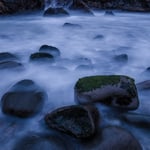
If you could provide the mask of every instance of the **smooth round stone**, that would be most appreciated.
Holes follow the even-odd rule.
[[[49,127],[65,133],[73,136],[77,138],[87,138],[93,136],[94,132],[95,134],[96,123],[95,125],[96,119],[100,118],[98,116],[97,109],[93,109],[90,107],[84,107],[77,105],[73,105],[75,106],[68,106],[60,108],[57,109],[52,112],[47,114],[45,117],[45,121],[46,123]]]
[[[44,104],[44,102],[47,97],[46,93],[40,88],[31,80],[24,80],[17,82],[11,89],[2,96],[1,102],[2,112],[6,114],[12,115],[20,117],[29,117],[34,115],[40,111],[41,111],[42,108]]]
[[[39,50],[39,52],[43,52],[48,53],[54,57],[56,57],[60,56],[60,50],[57,48],[53,46],[46,45],[42,45]]]

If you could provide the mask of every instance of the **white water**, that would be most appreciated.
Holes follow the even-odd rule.
[[[42,130],[41,124],[44,114],[58,107],[66,105],[75,104],[74,99],[73,88],[76,81],[81,77],[90,75],[105,74],[122,74],[130,76],[135,79],[136,83],[150,78],[144,73],[145,69],[150,66],[150,26],[150,14],[138,14],[122,13],[116,12],[115,16],[104,16],[103,12],[99,13],[95,13],[95,17],[73,16],[66,18],[45,18],[40,15],[26,16],[20,16],[5,18],[0,18],[0,52],[10,52],[19,56],[20,60],[25,65],[25,70],[21,72],[5,71],[0,71],[0,97],[13,85],[18,81],[22,79],[32,79],[44,89],[48,93],[49,99],[45,104],[44,110],[40,114],[33,118],[25,120],[19,120],[15,118],[7,118],[4,114],[0,113],[0,132],[1,136],[0,141],[0,149],[10,150],[10,147],[14,140],[14,136],[18,136],[27,131],[37,131]],[[35,64],[29,63],[29,58],[30,54],[38,51],[39,47],[44,44],[46,44],[58,47],[61,52],[61,58],[56,61],[52,66],[54,67],[58,67],[58,69],[52,69],[51,65]],[[150,133],[142,129],[125,126],[130,130],[132,130],[133,134],[138,138],[146,150],[150,150]],[[149,106],[150,106],[149,95],[143,95],[139,93],[141,103],[140,108],[136,111],[139,113],[150,115],[150,111]],[[119,64],[112,60],[112,56],[124,53],[128,54],[129,60],[127,64]],[[83,64],[88,64],[90,63],[83,60],[78,61],[78,58],[87,58],[91,60],[93,68],[87,71],[83,70],[75,70],[76,67]],[[66,22],[82,25],[82,29],[66,29],[61,26]],[[114,124],[123,126],[121,122],[116,118],[111,120],[109,124]],[[96,40],[92,39],[99,34],[104,35],[103,39]],[[64,67],[68,70],[59,69],[59,67]]]

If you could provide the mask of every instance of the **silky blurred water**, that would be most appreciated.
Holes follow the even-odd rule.
[[[115,12],[115,16],[105,16],[103,12],[95,12],[95,17],[81,16],[76,16],[76,15],[64,18],[52,18],[42,17],[42,15],[17,16],[9,17],[0,17],[0,52],[10,52],[18,56],[25,68],[23,71],[18,72],[5,70],[0,72],[0,98],[13,85],[18,81],[24,79],[32,79],[46,91],[49,97],[48,101],[46,101],[44,108],[41,113],[35,117],[28,119],[24,119],[24,120],[6,116],[1,111],[0,116],[0,132],[1,136],[0,141],[0,149],[10,150],[11,145],[15,141],[15,137],[28,131],[36,131],[41,130],[41,124],[44,114],[56,108],[67,105],[75,104],[74,99],[74,85],[77,80],[83,76],[96,75],[121,74],[130,76],[134,78],[136,83],[149,79],[149,75],[144,72],[146,68],[150,66],[150,20],[150,14],[126,13]],[[56,60],[54,64],[37,64],[29,62],[29,58],[30,54],[38,51],[41,45],[46,44],[54,46],[60,49],[61,53],[61,57]],[[148,130],[131,127],[125,125],[140,141],[146,150],[150,150],[150,133],[146,132]],[[150,108],[149,110],[150,103],[149,98],[150,94],[139,93],[140,103],[140,108],[135,112],[141,114],[150,115]],[[124,54],[128,54],[129,59],[127,63],[120,63],[113,60],[114,55]],[[67,22],[81,25],[81,28],[64,28],[63,24]],[[111,124],[122,125],[122,121],[113,118],[113,119],[108,122]],[[86,65],[91,66],[87,69],[75,69],[81,65]],[[93,38],[98,35],[102,35],[104,37],[100,39],[95,39]]]

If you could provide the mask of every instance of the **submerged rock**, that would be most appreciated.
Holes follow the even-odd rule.
[[[48,126],[57,130],[63,132],[67,134],[72,135],[77,138],[87,138],[93,136],[94,132],[95,134],[96,123],[96,119],[98,120],[97,110],[92,109],[89,107],[84,107],[77,105],[73,105],[75,106],[68,106],[60,108],[57,109],[50,113],[45,116],[45,121]]]
[[[93,139],[82,144],[81,142],[81,148],[78,149],[80,150],[142,150],[142,148],[140,144],[134,136],[129,132],[122,128],[115,126],[110,126],[105,128],[100,131],[99,132]]]
[[[16,70],[20,69],[23,69],[23,65],[21,63],[13,61],[7,61],[3,62],[0,62],[0,68],[1,70],[12,69],[18,69]]]
[[[68,28],[72,28],[81,29],[83,27],[81,25],[70,23],[65,23],[64,22],[63,27]]]
[[[35,61],[48,62],[53,62],[54,60],[53,54],[52,56],[51,54],[44,52],[39,52],[31,54],[30,59],[30,61]]]
[[[38,87],[32,80],[24,80],[17,82],[9,91],[4,94],[1,100],[1,104],[2,110],[5,114],[14,115],[20,117],[29,117],[35,114],[41,110],[44,103],[45,98],[46,100],[46,96],[45,92]]]
[[[92,39],[96,40],[100,40],[104,38],[104,36],[100,34],[96,36]]]
[[[113,11],[110,10],[106,10],[105,13],[106,16],[114,16],[114,15]]]
[[[14,54],[7,52],[3,52],[1,53],[0,54],[0,62],[9,61],[14,61],[18,60],[16,56]]]
[[[126,54],[122,54],[114,56],[114,59],[115,61],[124,63],[128,61],[128,55]]]
[[[48,8],[46,11],[45,9],[44,16],[46,16],[49,17],[47,16],[52,17],[62,17],[69,16],[69,13],[63,8],[50,8],[52,7]]]
[[[137,89],[140,90],[150,90],[150,80],[147,80],[136,84]]]
[[[41,52],[43,52],[48,53],[54,57],[56,57],[60,56],[60,50],[57,48],[53,46],[46,45],[42,45],[39,50]]]
[[[133,110],[138,108],[139,104],[138,96],[136,87],[133,79],[127,76],[119,75],[111,75],[109,76],[91,76],[82,78],[78,80],[75,86],[75,99],[77,103],[81,104],[85,104],[98,102],[102,103],[115,107],[127,110]]]
[[[66,145],[66,143],[63,139],[56,135],[51,134],[47,135],[42,134],[38,133],[29,133],[29,135],[27,135],[22,138],[17,142],[12,150],[66,150],[68,149]]]

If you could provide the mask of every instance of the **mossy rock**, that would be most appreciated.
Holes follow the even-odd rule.
[[[96,102],[101,102],[105,104],[121,108],[128,109],[137,109],[139,105],[139,103],[137,91],[136,87],[134,83],[134,79],[131,78],[127,76],[119,75],[111,75],[107,76],[92,76],[86,77],[79,79],[75,85],[75,101],[76,99],[77,103],[84,104]]]

